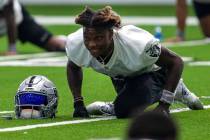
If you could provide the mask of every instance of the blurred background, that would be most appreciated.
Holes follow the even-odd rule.
[[[80,4],[78,5],[85,4],[94,4],[92,3],[97,4],[120,4],[131,5],[141,4],[158,5],[156,4],[163,5],[170,5],[175,3],[175,0],[102,0],[104,1],[100,0],[58,0],[60,1],[56,0],[21,0],[19,1],[25,4]],[[190,0],[186,0],[188,1],[189,4],[190,2]]]

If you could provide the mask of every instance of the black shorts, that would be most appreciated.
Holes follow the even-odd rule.
[[[111,78],[116,91],[118,94],[114,102],[115,109],[115,113],[118,118],[126,118],[130,116],[133,112],[140,108],[142,110],[143,110],[150,105],[156,102],[158,102],[162,94],[163,87],[165,83],[166,70],[162,69],[161,70],[154,72],[146,73],[138,76],[132,77],[128,77],[124,78],[120,77],[115,78]]]
[[[42,48],[44,48],[44,47],[48,41],[52,36],[53,35],[49,32],[35,21],[29,14],[23,6],[22,7],[23,20],[18,27],[18,39],[22,42],[29,42],[34,44]]]
[[[195,11],[196,14],[199,19],[204,17],[208,15],[210,15],[210,3],[202,3],[195,1],[193,1],[193,3]]]

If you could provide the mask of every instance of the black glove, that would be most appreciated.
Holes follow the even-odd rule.
[[[73,115],[73,117],[75,117],[88,118],[89,116],[89,115],[83,101],[81,100],[74,102],[74,110],[75,108]]]
[[[165,116],[169,116],[169,110],[170,104],[166,103],[160,101],[159,104],[160,105],[156,105],[158,106],[153,110],[156,112],[158,112],[164,114]]]

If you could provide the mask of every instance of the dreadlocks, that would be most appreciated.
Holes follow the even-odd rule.
[[[86,27],[100,27],[109,28],[116,27],[120,27],[121,21],[121,19],[119,15],[114,11],[112,9],[110,6],[106,6],[106,7],[97,11],[94,11],[88,7],[86,7],[84,11],[75,19],[76,24],[79,24]]]

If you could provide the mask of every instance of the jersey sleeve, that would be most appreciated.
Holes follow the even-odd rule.
[[[137,27],[135,26],[129,25],[125,27],[124,32],[124,40],[126,40],[126,43],[123,44],[129,44],[130,47],[135,48],[135,52],[131,52],[134,53],[138,53],[139,55],[139,60],[140,58],[142,62],[141,64],[146,67],[153,66],[151,65],[155,64],[159,57],[161,52],[161,46],[159,40],[156,39],[152,34],[145,30]]]
[[[147,66],[155,64],[159,58],[159,57],[161,53],[161,45],[159,41],[156,39],[154,38],[150,40],[146,45],[143,52],[144,60],[145,65],[147,65]]]
[[[68,60],[73,62],[77,65],[82,67],[83,66],[88,67],[91,59],[90,53],[89,53],[84,44],[83,37],[83,30],[81,27],[80,29],[73,33],[68,36],[65,48],[66,48],[66,55],[67,53]]]
[[[137,66],[138,64],[140,68],[149,68],[153,67],[153,64],[155,64],[159,57],[161,52],[161,46],[159,42],[152,34],[145,30],[141,28],[131,25],[126,25],[128,26],[124,26],[118,33],[120,37],[118,37],[122,45],[122,46],[126,46],[124,49],[128,55],[127,56],[134,58],[130,61],[134,61],[131,63],[136,63]]]

